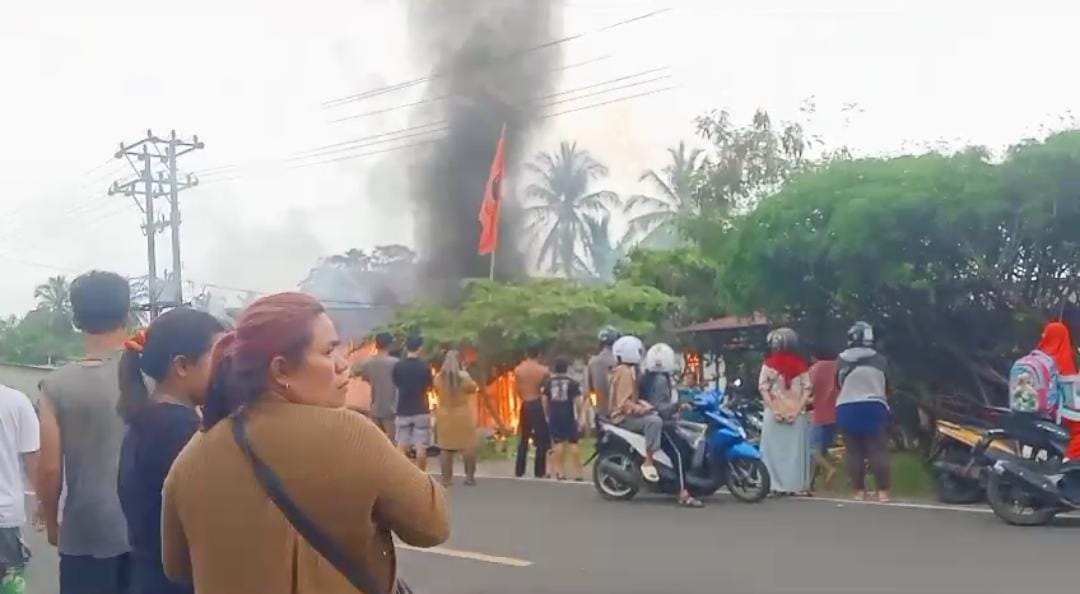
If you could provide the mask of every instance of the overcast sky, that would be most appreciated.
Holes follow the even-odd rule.
[[[411,208],[397,188],[373,184],[373,169],[395,167],[394,152],[302,168],[313,160],[282,160],[310,148],[405,127],[408,112],[334,123],[339,117],[419,100],[422,87],[329,111],[320,105],[327,100],[427,74],[431,66],[412,59],[405,10],[410,0],[260,0],[185,0],[38,0],[0,3],[0,267],[0,314],[21,313],[33,305],[33,287],[52,274],[74,275],[94,266],[132,275],[145,274],[146,246],[138,226],[142,215],[126,197],[104,195],[110,180],[131,174],[126,164],[109,159],[120,140],[137,141],[149,127],[158,133],[198,134],[207,147],[181,163],[192,172],[236,164],[239,169],[205,175],[205,184],[183,194],[183,258],[186,276],[197,281],[264,291],[293,287],[321,255],[390,242],[412,244]],[[1075,28],[1080,11],[1066,2],[1010,2],[1000,9],[993,2],[860,0],[551,0],[564,6],[564,34],[584,33],[669,5],[671,12],[562,45],[564,63],[590,62],[562,73],[559,89],[574,88],[653,68],[669,67],[670,78],[629,92],[676,85],[672,91],[549,119],[531,140],[527,152],[555,147],[560,139],[575,139],[612,169],[608,187],[626,195],[641,191],[635,180],[643,169],[664,166],[664,147],[692,137],[691,118],[709,108],[728,108],[743,122],[760,106],[782,119],[799,117],[798,108],[811,96],[818,110],[810,126],[832,145],[847,144],[863,155],[921,150],[929,143],[982,144],[998,149],[1024,136],[1042,135],[1080,102],[1080,78],[1076,74]],[[169,262],[168,237],[159,241],[159,263]],[[605,96],[566,105],[588,105]]]

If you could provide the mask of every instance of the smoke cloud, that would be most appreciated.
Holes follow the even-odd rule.
[[[417,60],[433,64],[427,97],[450,96],[446,99],[426,104],[411,115],[412,124],[422,124],[444,120],[450,128],[446,139],[422,151],[410,153],[409,196],[417,211],[417,244],[424,262],[428,290],[443,298],[452,294],[463,278],[488,276],[489,259],[476,255],[479,226],[477,217],[498,135],[504,122],[507,128],[507,181],[504,188],[496,269],[499,279],[524,275],[526,267],[524,256],[515,242],[521,231],[521,208],[512,195],[514,173],[527,155],[523,154],[524,141],[537,120],[536,98],[553,91],[555,71],[563,60],[558,44],[534,51],[522,51],[560,38],[562,27],[561,3],[548,0],[455,0],[451,2],[415,2],[410,4],[409,27]]]

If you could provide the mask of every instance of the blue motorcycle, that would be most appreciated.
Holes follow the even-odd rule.
[[[630,500],[643,488],[659,493],[676,494],[684,487],[694,496],[708,496],[726,485],[731,494],[741,501],[753,503],[763,500],[770,492],[770,478],[757,447],[748,441],[746,432],[736,415],[722,404],[723,398],[718,390],[710,390],[694,394],[688,399],[689,411],[665,420],[661,450],[653,455],[661,480],[650,484],[641,476],[640,467],[644,460],[645,440],[643,436],[625,429],[603,419],[598,421],[599,431],[593,468],[594,485],[603,498],[613,500]]]

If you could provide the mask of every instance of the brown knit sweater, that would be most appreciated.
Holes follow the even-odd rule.
[[[379,429],[356,412],[267,400],[250,408],[247,419],[248,436],[257,455],[279,475],[289,495],[314,523],[372,573],[390,592],[397,568],[391,532],[413,546],[437,546],[449,536],[449,520],[444,491],[398,452]],[[356,594],[356,590],[295,531],[259,485],[247,460],[234,441],[230,420],[222,421],[206,433],[197,434],[177,458],[164,484],[162,531],[164,572],[173,580],[192,583],[199,594]]]

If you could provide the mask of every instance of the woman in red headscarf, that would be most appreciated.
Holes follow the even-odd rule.
[[[1037,349],[1047,354],[1054,360],[1059,376],[1074,376],[1078,374],[1075,351],[1068,327],[1060,321],[1050,322],[1045,326]],[[1070,429],[1071,437],[1065,456],[1071,460],[1080,458],[1080,419],[1063,418],[1063,423]],[[1074,388],[1072,384],[1068,382],[1069,393],[1064,396],[1071,401],[1067,403],[1067,409],[1074,409],[1071,399]]]

